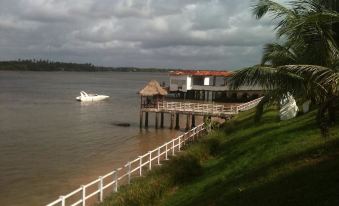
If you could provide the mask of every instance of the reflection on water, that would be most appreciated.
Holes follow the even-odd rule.
[[[67,193],[111,170],[120,166],[127,161],[176,136],[179,131],[166,129],[154,130],[154,115],[150,114],[149,121],[150,128],[146,130],[139,130],[139,97],[135,93],[151,79],[156,79],[160,81],[168,81],[167,73],[112,73],[58,72],[0,72],[0,189],[0,205],[42,205],[55,199],[60,195]],[[97,102],[78,102],[74,99],[83,90],[90,93],[98,93],[111,96],[108,100]],[[131,127],[119,127],[112,124],[116,122],[129,122]],[[169,126],[169,117],[165,114],[165,126]],[[184,126],[185,122],[183,119],[180,123]]]

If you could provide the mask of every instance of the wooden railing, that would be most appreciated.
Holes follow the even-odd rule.
[[[245,103],[235,106],[229,106],[220,104],[216,104],[212,103],[213,104],[199,103],[175,102],[168,102],[166,101],[162,102],[158,102],[157,108],[155,108],[159,111],[164,111],[169,112],[174,111],[185,112],[200,113],[208,115],[208,114],[217,115],[227,115],[238,114],[239,111],[243,111],[248,110],[255,107],[261,100],[264,97],[261,97],[256,99],[249,102]]]
[[[216,114],[233,114],[237,111],[235,106],[229,106],[213,104],[190,103],[180,102],[168,102],[164,101],[166,102],[159,102],[158,105],[158,110],[167,111],[171,111],[192,112],[197,113]]]
[[[151,170],[154,164],[159,165],[161,161],[168,160],[168,157],[174,155],[181,150],[183,146],[189,142],[194,141],[205,131],[204,124],[200,124],[200,125],[177,137],[155,149],[148,152],[129,162],[122,167],[112,171],[85,185],[84,185],[68,194],[61,196],[56,200],[46,205],[49,206],[67,206],[65,205],[74,206],[86,206],[90,198],[97,196],[97,201],[102,202],[104,196],[104,192],[117,192],[119,185],[124,184],[130,184],[131,180],[134,176],[142,176],[144,170]]]
[[[244,103],[237,106],[237,111],[245,111],[253,108],[257,106],[259,102],[264,98],[262,97],[255,99],[249,102]]]

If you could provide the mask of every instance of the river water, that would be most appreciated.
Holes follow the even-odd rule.
[[[155,147],[177,135],[180,131],[165,129],[154,130],[154,118],[150,115],[150,129],[139,130],[139,99],[137,92],[151,79],[168,82],[168,73],[147,73],[89,72],[14,72],[0,71],[0,205],[33,206],[46,204],[56,199],[61,195],[71,192],[82,184],[86,184],[99,176],[119,167],[127,161]],[[106,101],[84,104],[74,100],[81,90],[109,95],[111,97]],[[131,123],[131,127],[118,127],[113,124],[117,122],[126,122]],[[165,119],[165,126],[170,124]]]

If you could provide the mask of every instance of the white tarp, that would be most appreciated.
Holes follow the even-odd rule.
[[[309,112],[311,102],[312,101],[308,100],[307,101],[303,103],[303,113],[305,113]]]
[[[288,94],[287,96],[281,99],[280,104],[281,107],[280,112],[280,119],[282,120],[286,120],[294,118],[297,114],[298,110],[299,110],[295,100],[292,95]]]

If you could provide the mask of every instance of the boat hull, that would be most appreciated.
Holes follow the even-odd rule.
[[[80,96],[76,97],[76,99],[77,101],[86,102],[101,101],[106,99],[110,97],[109,96],[103,95],[98,95],[96,96]]]

